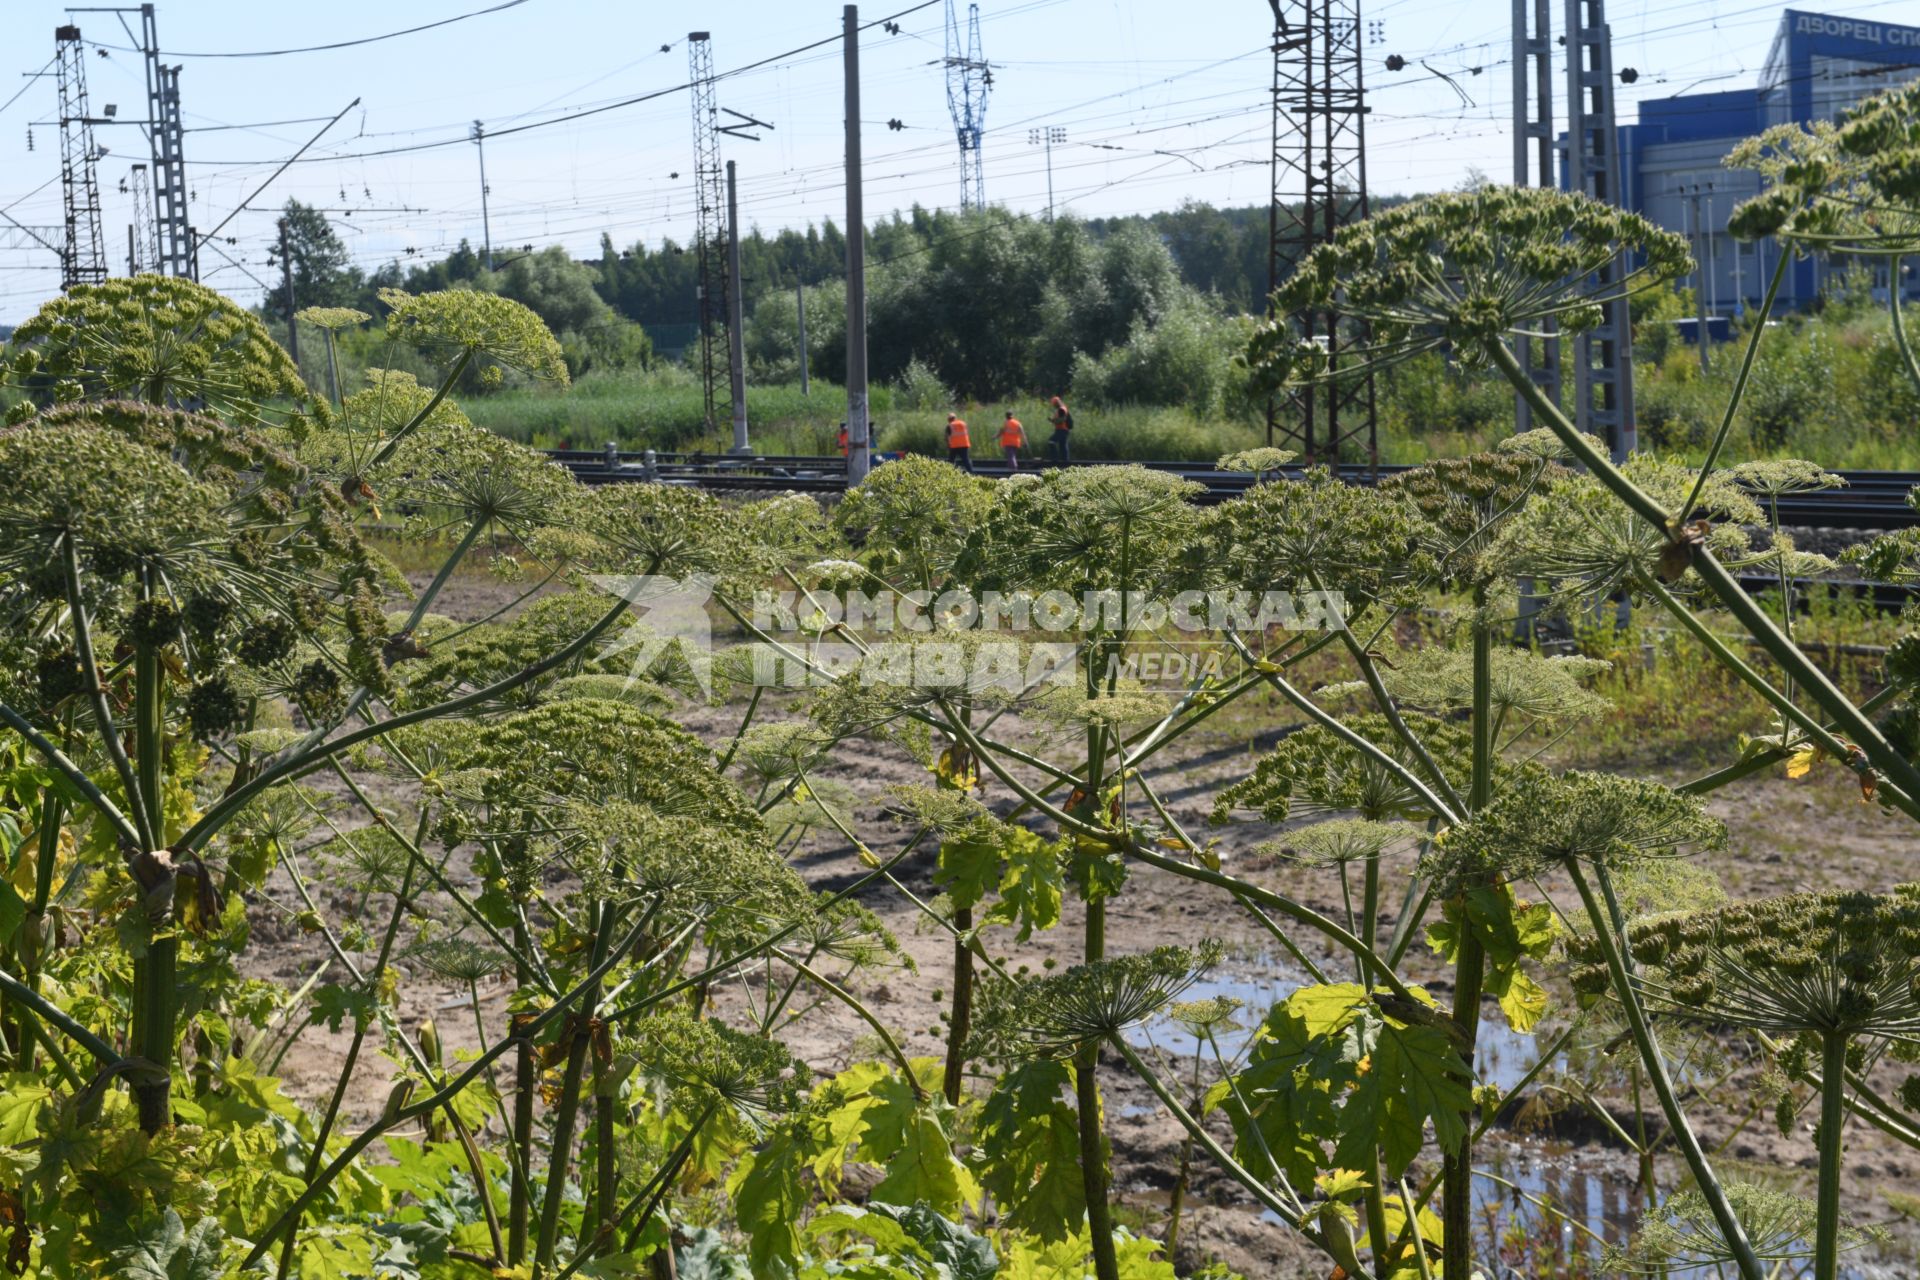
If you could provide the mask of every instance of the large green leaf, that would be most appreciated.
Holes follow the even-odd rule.
[[[982,900],[997,884],[1000,878],[1002,855],[999,843],[969,834],[942,842],[939,849],[937,866],[933,874],[934,884],[948,894],[956,908],[970,908]]]
[[[976,1133],[975,1163],[984,1187],[991,1193],[1008,1226],[1050,1242],[1068,1238],[1081,1230],[1085,1219],[1084,1181],[1079,1164],[1077,1111],[1063,1099],[1073,1080],[1065,1063],[1042,1058],[1023,1064],[1000,1079],[982,1107]]]
[[[0,946],[9,944],[28,913],[28,905],[6,879],[0,877]]]
[[[805,1121],[780,1126],[767,1143],[741,1161],[729,1183],[737,1224],[748,1236],[750,1265],[755,1276],[782,1275],[796,1266],[803,1246],[798,1227],[811,1195],[803,1175],[816,1150],[802,1134]]]
[[[941,1215],[924,1203],[904,1207],[875,1200],[868,1205],[872,1216],[894,1220],[911,1236],[913,1243],[941,1270],[937,1273],[945,1280],[993,1280],[1000,1263],[990,1242],[962,1224]]]
[[[1018,924],[1018,940],[1025,942],[1035,930],[1049,929],[1059,921],[1064,884],[1060,847],[1021,827],[1008,826],[1008,840],[1002,850],[1005,861],[1000,884],[1000,901],[990,910],[989,919],[1010,925]]]
[[[1524,960],[1542,960],[1549,954],[1557,937],[1558,923],[1549,904],[1520,902],[1510,884],[1474,889],[1445,903],[1442,919],[1427,927],[1428,944],[1449,963],[1456,959],[1461,940],[1469,931],[1480,941],[1486,956],[1484,990],[1497,999],[1513,1030],[1529,1034],[1548,1010],[1548,993],[1520,968]]]
[[[887,1175],[872,1190],[871,1199],[896,1204],[926,1202],[942,1213],[955,1213],[980,1201],[980,1188],[969,1169],[955,1156],[948,1132],[954,1110],[939,1091],[916,1098],[906,1081],[892,1077],[876,1084],[871,1092],[884,1103],[866,1113],[868,1126],[861,1143],[861,1155],[884,1166]]]
[[[141,1230],[135,1243],[114,1251],[111,1256],[113,1275],[123,1280],[218,1280],[224,1273],[221,1263],[224,1236],[217,1223],[210,1219],[201,1219],[188,1230],[176,1210],[169,1208]]]
[[[0,1077],[0,1146],[16,1146],[38,1138],[40,1113],[51,1097],[51,1090],[35,1075],[10,1073]]]
[[[1387,1178],[1398,1178],[1421,1148],[1426,1123],[1431,1120],[1443,1142],[1457,1141],[1462,1132],[1461,1113],[1471,1105],[1471,1077],[1440,1020],[1407,1022],[1383,1013],[1365,989],[1353,983],[1304,988],[1270,1012],[1245,1068],[1208,1092],[1208,1109],[1224,1108],[1236,1130],[1236,1156],[1259,1174],[1277,1165],[1296,1188],[1309,1185],[1321,1170],[1371,1167],[1376,1148],[1384,1155]]]

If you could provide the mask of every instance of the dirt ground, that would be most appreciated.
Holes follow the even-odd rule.
[[[1730,826],[1729,846],[1701,860],[1736,897],[1833,887],[1884,887],[1915,876],[1912,826],[1860,801],[1858,790],[1835,769],[1792,783],[1774,773],[1729,787],[1711,805]],[[1639,1203],[1633,1158],[1576,1105],[1528,1107],[1489,1141],[1489,1156],[1523,1192],[1555,1196],[1573,1217],[1619,1240]],[[1215,936],[1229,945],[1223,980],[1278,1000],[1299,980],[1287,963],[1273,960],[1273,941],[1217,890],[1142,867],[1109,907],[1108,936],[1115,952]],[[1182,1273],[1216,1260],[1252,1279],[1327,1275],[1328,1265],[1201,1159],[1198,1163],[1176,1262]],[[951,940],[894,888],[877,884],[860,896],[897,935],[915,966],[858,975],[854,986],[899,1032],[909,1055],[940,1055],[940,994],[951,988]],[[1750,1057],[1695,1076],[1713,1095],[1692,1108],[1702,1141],[1738,1174],[1811,1184],[1810,1115],[1783,1138],[1757,1092],[1760,1070]],[[1104,1075],[1121,1221],[1162,1235],[1182,1132],[1116,1058]],[[1189,831],[1205,831],[1214,793],[1249,769],[1249,727],[1197,730],[1153,762],[1148,778]],[[928,782],[927,772],[895,748],[848,743],[825,775],[857,794],[856,830],[883,858],[912,835],[884,807],[888,787]],[[1901,1225],[1881,1190],[1920,1190],[1920,1156],[1857,1121],[1848,1128],[1849,1210],[1860,1221]],[[295,927],[285,908],[296,909],[290,885],[277,874],[265,901],[250,908],[256,944],[247,952],[252,974],[298,987],[327,956],[322,940]],[[1337,873],[1294,868],[1254,852],[1274,830],[1252,822],[1215,830],[1227,869],[1338,917],[1344,912]],[[781,1033],[817,1073],[830,1074],[875,1053],[865,1027],[839,1005],[823,1003]],[[480,1039],[465,992],[423,973],[407,973],[400,989],[404,1022],[433,1017],[451,1051]],[[351,1037],[319,1027],[307,1030],[281,1069],[291,1092],[309,1101],[325,1101]],[[988,935],[988,945],[1010,965],[1075,962],[1083,913],[1069,894],[1060,926],[1018,947],[1005,929]],[[846,884],[865,871],[846,842],[830,831],[801,844],[794,865],[818,889]],[[346,1097],[346,1125],[375,1117],[387,1095],[392,1065],[371,1052],[364,1056]],[[507,598],[497,582],[462,576],[453,581],[438,610],[456,618],[489,614]],[[308,869],[325,914],[376,930],[384,923]],[[683,722],[713,741],[733,733],[741,710],[736,706],[684,708]],[[1917,1257],[1911,1234],[1898,1234],[1879,1266],[1856,1263],[1854,1275],[1912,1275]],[[1483,1209],[1498,1224],[1538,1222],[1536,1211],[1489,1181]],[[922,900],[934,896],[930,846],[899,867],[899,880]],[[1409,973],[1444,1000],[1450,986],[1446,970],[1415,944]],[[1407,852],[1390,858],[1383,897],[1389,927],[1413,859]],[[479,1020],[493,1036],[503,1028],[506,984],[481,987]],[[1630,1133],[1638,1124],[1630,1097],[1602,1085],[1599,1100]],[[1337,979],[1349,970],[1308,935],[1299,941]],[[1526,1042],[1495,1033],[1491,1050],[1529,1061]],[[981,798],[1001,811],[1013,807],[1011,792],[991,781]],[[1507,1260],[1539,1266],[1540,1231]],[[1881,1089],[1893,1090],[1905,1072],[1883,1063],[1871,1077]],[[1556,1004],[1544,1036],[1573,1008],[1557,981]],[[1677,1161],[1657,1165],[1663,1191],[1682,1181]],[[1562,909],[1578,911],[1570,888],[1547,885]],[[997,727],[1015,741],[1026,731],[1010,718]],[[1662,1127],[1650,1098],[1644,1123],[1651,1132]],[[1416,1165],[1408,1179],[1416,1189],[1433,1170]],[[1163,1048],[1173,1045],[1165,1027],[1148,1029]],[[1688,1039],[1675,1027],[1670,1048]],[[722,1010],[740,996],[722,993]]]

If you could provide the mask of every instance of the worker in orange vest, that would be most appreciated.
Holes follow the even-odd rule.
[[[970,437],[967,424],[955,414],[950,413],[947,420],[946,433],[949,461],[957,463],[970,473],[974,472],[970,454]]]
[[[843,421],[839,424],[837,438],[837,447],[839,454],[844,458],[848,458],[850,451],[850,442],[847,424]]]
[[[1019,452],[1028,445],[1022,425],[1010,410],[1006,410],[998,441],[1011,471],[1018,472]]]
[[[1047,447],[1048,455],[1054,457],[1062,464],[1070,462],[1070,433],[1074,426],[1072,415],[1058,395],[1051,398],[1051,411],[1048,419],[1054,429]]]

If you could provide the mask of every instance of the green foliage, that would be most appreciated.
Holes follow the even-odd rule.
[[[347,308],[357,301],[364,287],[362,273],[352,265],[351,255],[326,216],[314,207],[290,198],[281,211],[282,237],[273,261],[284,271],[290,262],[294,300],[304,308]],[[284,326],[288,322],[286,290],[272,289],[262,298],[261,311]],[[280,253],[285,252],[286,262],[280,261]]]
[[[1424,1145],[1424,1126],[1431,1121],[1441,1144],[1450,1144],[1464,1133],[1462,1114],[1470,1104],[1471,1077],[1446,1022],[1436,1014],[1422,991],[1405,1008],[1378,1003],[1358,984],[1304,987],[1270,1012],[1245,1066],[1208,1090],[1207,1110],[1223,1110],[1235,1127],[1235,1157],[1252,1168],[1282,1175],[1296,1186],[1310,1186],[1320,1171],[1369,1167],[1378,1148],[1387,1178],[1398,1178]]]
[[[1055,1059],[1037,1059],[1014,1068],[997,1080],[984,1105],[976,1127],[976,1165],[984,1189],[1006,1208],[1008,1225],[1050,1243],[1071,1239],[1079,1232],[1086,1212],[1084,1186],[1079,1170],[1080,1151],[1077,1113],[1067,1099],[1073,1085],[1069,1067]]]
[[[982,819],[942,843],[933,882],[947,894],[956,908],[972,908],[997,892],[998,899],[981,918],[981,922],[1017,926],[1016,940],[1026,942],[1036,930],[1047,930],[1059,922],[1063,888],[1063,843],[1050,843],[1025,828]]]
[[[1513,1031],[1531,1033],[1547,1010],[1549,999],[1546,989],[1520,968],[1522,960],[1543,961],[1551,953],[1560,931],[1551,904],[1520,902],[1511,885],[1472,888],[1443,904],[1443,919],[1428,926],[1426,939],[1439,956],[1450,963],[1457,962],[1460,946],[1470,934],[1485,953],[1484,991],[1496,998]]]
[[[1243,419],[1252,416],[1252,395],[1246,384],[1244,367],[1233,364],[1233,351],[1244,342],[1250,321],[1220,314],[1208,300],[1187,296],[1161,315],[1137,319],[1125,340],[1097,357],[1084,351],[1076,354],[1071,383],[1075,401],[1102,408],[1122,404],[1178,405],[1203,418],[1224,414]]]

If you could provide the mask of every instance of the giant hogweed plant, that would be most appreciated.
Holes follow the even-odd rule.
[[[1858,1235],[1839,1220],[1841,1129],[1852,1114],[1910,1141],[1914,1124],[1863,1081],[1872,1045],[1904,1053],[1914,961],[1907,889],[1846,906],[1851,925],[1817,913],[1806,941],[1775,946],[1741,916],[1733,955],[1741,1003],[1708,998],[1735,985],[1691,957],[1669,978],[1654,965],[1645,886],[1686,883],[1664,871],[1672,859],[1725,841],[1701,797],[1772,766],[1796,775],[1825,759],[1886,810],[1915,817],[1915,765],[1872,716],[1916,683],[1910,645],[1895,646],[1886,694],[1855,706],[1738,584],[1736,571],[1804,572],[1769,511],[1779,493],[1830,483],[1811,463],[1731,473],[1636,458],[1616,467],[1526,380],[1507,343],[1548,320],[1577,333],[1611,297],[1590,283],[1598,265],[1629,254],[1621,294],[1663,286],[1688,267],[1684,243],[1637,218],[1560,193],[1491,190],[1419,203],[1369,221],[1305,262],[1279,309],[1334,306],[1370,324],[1363,361],[1386,363],[1437,347],[1506,372],[1546,425],[1490,455],[1438,464],[1370,492],[1313,473],[1196,514],[1170,478],[1137,471],[1051,473],[992,488],[929,462],[889,466],[835,513],[848,551],[787,576],[815,630],[869,651],[866,671],[815,670],[814,732],[753,734],[762,782],[811,799],[869,863],[909,893],[813,781],[833,744],[864,737],[918,750],[936,785],[899,798],[919,834],[939,835],[935,901],[912,901],[955,940],[946,1079],[990,1067],[975,1133],[982,1182],[1012,1223],[1086,1253],[1101,1280],[1121,1274],[1100,1089],[1100,1054],[1115,1054],[1150,1087],[1204,1155],[1353,1276],[1471,1276],[1475,1145],[1566,1041],[1510,1092],[1476,1081],[1470,1062],[1486,1000],[1520,1033],[1537,1028],[1551,1003],[1539,969],[1563,944],[1578,960],[1576,992],[1607,1001],[1695,1190],[1657,1203],[1623,1267],[1719,1262],[1754,1280],[1798,1259],[1826,1278]],[[1001,682],[894,682],[883,646],[834,622],[824,598],[845,587],[1012,593],[1111,590],[1120,601],[1188,588],[1342,590],[1348,607],[1320,634],[1226,634],[1245,667],[1162,697],[1129,684],[1110,660],[1152,631],[1123,607],[1080,635],[1070,686],[1010,690]],[[1734,762],[1682,787],[1543,768],[1537,757],[1601,706],[1581,685],[1592,663],[1547,660],[1493,643],[1517,614],[1523,577],[1572,610],[1624,593],[1693,631],[1779,718],[1773,735],[1733,745]],[[1201,1105],[1232,1123],[1230,1146],[1126,1033],[1174,1002],[1212,950],[1108,955],[1106,913],[1142,867],[1212,885],[1292,954],[1314,981],[1268,1012],[1244,1064],[1224,1059]],[[1812,1202],[1721,1179],[1687,1116],[1701,1091],[1676,1080],[1662,1031],[1703,1020],[1752,1030],[1789,1076],[1821,1099],[1821,1172]],[[1310,822],[1278,847],[1340,879],[1345,919],[1329,917],[1224,866],[1217,848],[1181,826],[1145,772],[1157,752],[1253,689],[1271,689],[1308,723],[1219,796],[1214,817]],[[1082,962],[1062,975],[1031,979],[996,956],[998,930],[1046,928],[1069,893],[1083,903]],[[1464,596],[1456,644],[1389,661],[1406,606],[1437,586]],[[1249,362],[1273,379],[1332,377],[1319,350],[1273,326],[1254,339]],[[1400,976],[1410,948],[1422,941],[1455,970],[1446,1008]],[[1379,860],[1403,842],[1420,853],[1390,930]],[[1698,617],[1707,603],[1727,609],[1778,674],[1750,661]],[[1310,692],[1298,674],[1312,655],[1340,657],[1354,678]],[[1891,577],[1913,575],[1911,545],[1893,538],[1861,554]],[[1065,730],[1039,749],[998,728],[1010,714]],[[988,816],[968,797],[987,778],[1013,795],[1010,809]],[[1700,940],[1722,935],[1709,912],[1670,926]],[[907,644],[978,643],[935,622]],[[1353,981],[1333,981],[1325,951],[1349,958]],[[1779,903],[1737,908],[1774,920],[1801,907]],[[1775,538],[1756,550],[1744,529],[1772,522]],[[1564,911],[1548,889],[1561,884],[1578,904]],[[1737,390],[1711,458],[1739,410]],[[1802,1105],[1782,1092],[1783,1124]],[[1429,1150],[1441,1168],[1417,1178]]]
[[[596,645],[627,605],[585,590],[553,594],[514,616],[455,626],[431,608],[465,557],[498,540],[508,568],[626,572],[758,572],[729,513],[584,495],[542,459],[470,429],[445,394],[474,361],[561,376],[551,337],[524,307],[479,293],[390,300],[389,332],[447,358],[437,390],[390,373],[332,406],[313,401],[256,323],[205,289],[144,279],[74,293],[24,329],[9,364],[41,407],[0,433],[0,600],[6,885],[0,905],[0,1019],[7,1062],[4,1206],[11,1270],[48,1274],[286,1275],[571,1274],[660,1255],[670,1194],[713,1183],[809,1093],[807,1071],[766,1035],[782,1003],[745,1028],[686,1016],[686,993],[772,955],[831,991],[830,966],[885,959],[891,940],[856,906],[809,892],[777,859],[761,820],[696,741],[657,716],[665,697],[651,682],[597,681]],[[239,977],[240,957],[263,910],[322,939],[330,959],[298,993]],[[403,967],[467,985],[479,1049],[456,1057],[432,1023],[403,1027],[397,1013]],[[352,1027],[337,1081],[313,1112],[290,1102],[270,1075],[305,1026]],[[366,539],[395,520],[446,554],[425,589],[410,591]],[[346,1098],[376,1050],[391,1062],[392,1092],[380,1116],[348,1136]],[[483,1019],[476,985],[497,972],[516,979],[506,1020]],[[311,882],[316,865],[359,909],[331,915]],[[148,305],[163,294],[172,318],[163,332]]]
[[[1915,815],[1914,764],[1872,717],[1920,684],[1910,644],[1894,646],[1887,694],[1854,706],[1739,587],[1734,568],[1789,569],[1780,543],[1755,552],[1740,529],[1765,517],[1722,471],[1609,460],[1524,382],[1506,342],[1544,319],[1576,331],[1594,315],[1593,268],[1632,252],[1625,289],[1656,286],[1685,268],[1684,246],[1634,218],[1558,193],[1486,191],[1404,207],[1355,229],[1304,264],[1282,307],[1337,305],[1371,324],[1373,362],[1438,347],[1506,371],[1546,425],[1499,452],[1426,468],[1375,491],[1269,473],[1243,498],[1201,511],[1181,481],[1141,470],[1055,471],[994,486],[924,459],[883,467],[826,519],[804,498],[731,507],[699,493],[634,485],[573,492],[532,457],[470,432],[445,393],[472,361],[550,369],[537,323],[477,294],[397,302],[391,332],[447,354],[437,391],[389,375],[294,422],[174,387],[145,406],[87,399],[136,385],[20,371],[58,405],[1,438],[0,526],[7,562],[7,757],[6,1045],[14,1071],[0,1129],[19,1188],[1,1202],[23,1267],[203,1276],[245,1265],[290,1274],[664,1274],[739,1240],[756,1275],[1166,1275],[1155,1246],[1115,1224],[1103,1085],[1124,1064],[1209,1162],[1351,1277],[1471,1276],[1475,1146],[1556,1054],[1510,1091],[1474,1077],[1483,1005],[1525,1034],[1549,1012],[1543,967],[1564,946],[1575,992],[1620,1022],[1694,1187],[1661,1203],[1620,1267],[1706,1259],[1754,1280],[1803,1255],[1827,1278],[1854,1237],[1840,1220],[1842,1131],[1850,1116],[1920,1142],[1914,1087],[1883,1097],[1865,1072],[1912,1043],[1916,943],[1911,890],[1647,914],[1647,892],[1674,858],[1725,839],[1700,798],[1740,776],[1830,761],[1887,810]],[[1619,591],[1672,614],[1780,716],[1777,731],[1685,787],[1544,768],[1541,751],[1599,709],[1581,664],[1498,647],[1524,575],[1571,609]],[[521,548],[502,569],[703,577],[720,613],[814,686],[796,723],[756,684],[737,726],[704,744],[660,718],[673,693],[744,676],[742,662],[670,650],[637,682],[595,646],[626,606],[575,592],[465,625],[431,610],[458,563],[497,529]],[[1108,936],[1108,912],[1150,872],[1203,884],[1293,956],[1310,982],[1264,1012],[1250,1047],[1181,1079],[1137,1039],[1220,955],[1209,941],[1138,954]],[[850,590],[1109,593],[1116,606],[1073,636],[1066,682],[974,681],[966,661],[914,679],[828,598]],[[1695,1134],[1661,1034],[1697,1022],[1751,1031],[1795,1084],[1778,1095],[1783,1124],[1818,1099],[1820,1172],[1813,1202],[1721,1179]],[[1216,798],[1214,820],[1284,822],[1273,851],[1336,882],[1343,910],[1325,914],[1243,872],[1177,818],[1149,772],[1186,735],[1253,693],[1272,694],[1304,723]],[[1189,588],[1342,592],[1320,631],[1221,628],[1241,667],[1165,693],[1139,687],[1113,660],[1159,637],[1147,601]],[[944,1058],[915,1058],[859,993],[858,970],[899,954],[853,893],[886,888],[953,939]],[[1852,186],[1809,170],[1778,232],[1822,249],[1833,201],[1865,219],[1911,197],[1912,101],[1892,98],[1841,127]],[[450,1061],[440,1028],[399,1024],[395,985],[405,964],[465,987],[510,973],[510,1011]],[[290,994],[234,976],[249,911],[278,908],[323,939],[339,979]],[[909,834],[889,853],[824,770],[849,746],[908,752],[931,777],[891,798]],[[267,1075],[303,1022],[352,1022],[348,1061],[317,1115],[290,1104]],[[820,1000],[845,1006],[880,1056],[817,1080],[777,1042],[780,1028]],[[408,608],[359,531],[394,514],[452,551]],[[835,895],[810,892],[788,860],[809,830],[847,840],[866,869]],[[348,1138],[344,1098],[367,1047],[396,1063],[384,1112]],[[1004,951],[1063,920],[1080,913],[1079,963],[1036,978]],[[790,589],[799,632],[851,645],[858,660],[825,669],[753,607],[761,588]],[[1438,587],[1460,598],[1452,642],[1408,657],[1397,625]],[[1248,359],[1272,380],[1330,375],[1278,326],[1257,336]],[[28,335],[69,374],[92,365],[113,312],[83,345],[70,325]],[[1731,612],[1779,674],[1750,662],[1695,615],[1709,597]],[[889,642],[980,651],[984,638],[938,618]],[[1405,978],[1416,945],[1454,968],[1447,1004]],[[330,920],[307,877],[316,858],[363,906]],[[1895,537],[1861,553],[1876,573],[1912,578],[1912,544]],[[906,863],[932,838],[936,898],[914,893]],[[1383,859],[1410,844],[1417,858],[1394,911]],[[863,1207],[850,1194],[853,1162],[882,1166]],[[1759,492],[1820,480],[1812,467],[1757,478]],[[1311,687],[1332,661],[1352,678]]]
[[[1376,218],[1311,256],[1277,296],[1281,311],[1328,306],[1370,326],[1358,358],[1376,367],[1444,344],[1457,358],[1501,370],[1578,471],[1556,474],[1485,543],[1484,568],[1501,577],[1531,576],[1578,609],[1620,593],[1660,610],[1696,636],[1778,716],[1774,735],[1742,744],[1734,763],[1673,792],[1621,780],[1521,771],[1509,784],[1478,788],[1446,819],[1421,868],[1438,895],[1468,907],[1443,940],[1459,968],[1457,991],[1473,989],[1470,919],[1477,895],[1558,869],[1571,880],[1583,912],[1571,921],[1577,990],[1617,1005],[1696,1189],[1654,1216],[1638,1264],[1661,1266],[1662,1254],[1724,1264],[1753,1280],[1788,1258],[1811,1256],[1812,1274],[1827,1280],[1852,1237],[1841,1221],[1843,1127],[1856,1114],[1907,1143],[1920,1134],[1904,1109],[1920,1098],[1882,1099],[1863,1079],[1880,1052],[1913,1057],[1909,1006],[1917,963],[1910,887],[1812,900],[1780,899],[1636,924],[1623,910],[1615,882],[1626,865],[1713,838],[1694,801],[1730,781],[1782,764],[1796,777],[1822,759],[1848,770],[1864,798],[1913,819],[1920,775],[1897,708],[1879,723],[1873,713],[1911,693],[1910,643],[1893,647],[1883,692],[1857,705],[1792,641],[1790,613],[1774,619],[1741,586],[1734,571],[1757,566],[1786,579],[1805,559],[1777,537],[1766,553],[1752,552],[1741,528],[1769,521],[1751,499],[1834,482],[1811,463],[1722,471],[1716,465],[1765,330],[1755,327],[1705,466],[1694,471],[1637,457],[1617,466],[1527,379],[1509,344],[1549,319],[1576,333],[1609,297],[1663,285],[1688,267],[1684,243],[1631,215],[1562,193],[1497,189],[1428,200]],[[1736,236],[1778,235],[1786,244],[1767,301],[1795,253],[1835,252],[1886,257],[1898,276],[1920,213],[1920,92],[1905,90],[1867,102],[1832,129],[1774,131],[1735,154],[1766,169],[1775,185],[1732,217]],[[1674,1018],[1752,1030],[1819,1099],[1819,1169],[1813,1206],[1802,1214],[1770,1195],[1721,1181],[1693,1133],[1659,1046],[1657,1022]],[[1273,324],[1253,340],[1248,359],[1272,381],[1334,377],[1321,352]],[[1851,558],[1885,580],[1910,580],[1913,540],[1897,535],[1868,544]],[[1724,608],[1772,670],[1751,662],[1698,618],[1701,602]],[[1488,721],[1496,680],[1475,660],[1472,725]],[[1593,267],[1619,254],[1630,265],[1611,296],[1591,286]],[[1445,1275],[1467,1274],[1466,1240],[1448,1231]],[[1895,289],[1891,309],[1907,371],[1918,378]],[[1456,999],[1455,1028],[1470,1038],[1474,1014]],[[1783,1096],[1783,1125],[1798,1104]]]

